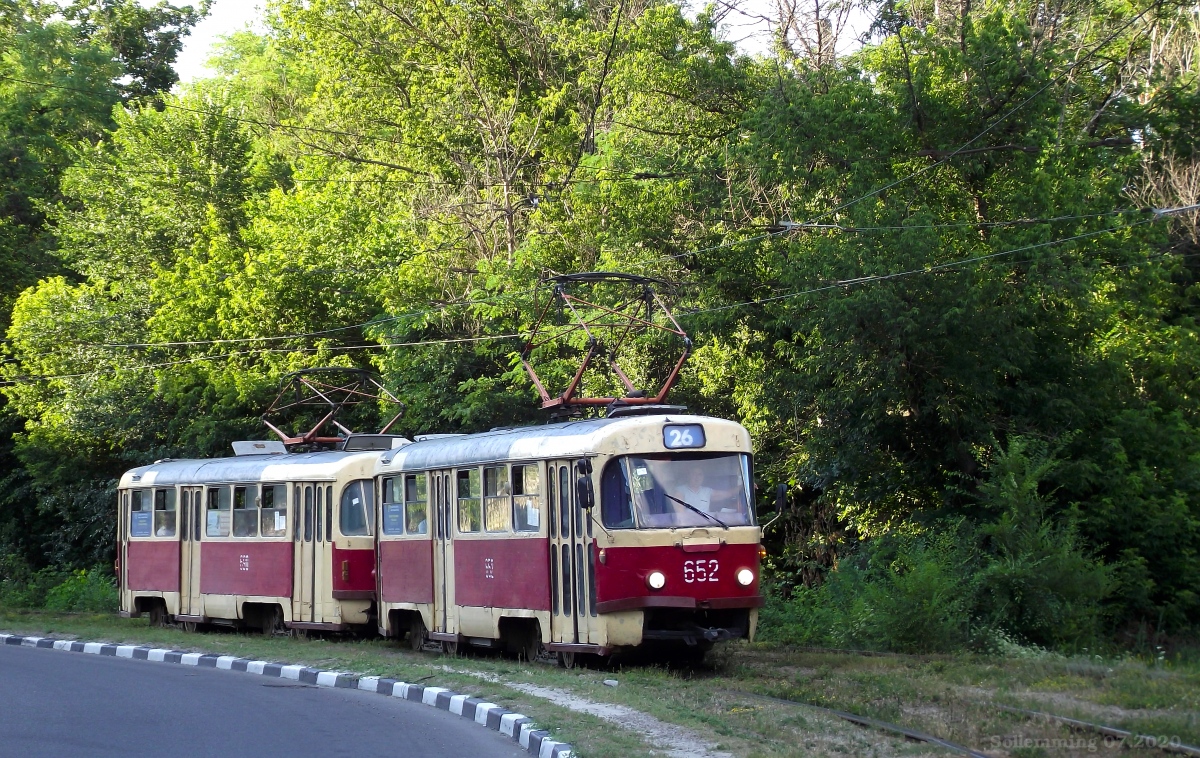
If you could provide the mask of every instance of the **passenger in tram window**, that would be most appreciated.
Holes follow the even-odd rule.
[[[160,489],[155,491],[154,500],[154,510],[155,536],[162,537],[171,537],[175,535],[176,528],[175,495],[175,490]]]
[[[424,474],[418,475],[408,475],[404,477],[404,497],[406,516],[406,527],[409,534],[425,535],[428,531],[427,518],[427,480]]]
[[[731,475],[717,475],[712,477],[713,490],[710,511],[715,514],[734,512],[738,513],[742,512],[742,500],[745,495],[737,476]]]
[[[685,479],[675,485],[671,494],[690,505],[704,511],[710,511],[713,498],[712,476],[708,471],[708,467],[695,467],[699,469],[694,478]]]

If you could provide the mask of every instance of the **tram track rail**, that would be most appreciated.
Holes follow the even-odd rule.
[[[1032,710],[1000,705],[996,705],[999,710],[1031,718],[1042,718],[1064,724],[1073,730],[1094,732],[1112,738],[1121,740],[1120,744],[1130,747],[1157,749],[1169,753],[1200,757],[1200,747],[1175,742],[1169,739],[1161,740],[1159,738],[1106,725],[1093,723],[1068,717]]]
[[[986,754],[944,739],[923,732],[869,717],[862,716],[845,711],[787,699],[739,690],[726,689],[722,691],[728,694],[808,709],[827,714],[860,726],[888,732],[913,740],[940,747],[971,758],[992,758]]]
[[[1200,748],[1170,740],[1109,726],[1044,712],[1002,705],[994,705],[999,710],[1028,718],[1041,718],[1062,724],[1073,730],[1093,732],[1119,741],[1118,745],[1128,748],[1155,749],[1169,753],[1200,758]],[[823,706],[741,690],[725,689],[727,694],[807,709],[827,714],[857,725],[897,734],[909,739],[944,748],[953,752],[973,758],[991,758],[987,754],[930,734],[881,720]]]

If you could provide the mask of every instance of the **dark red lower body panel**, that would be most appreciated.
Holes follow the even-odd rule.
[[[379,545],[381,572],[380,582],[383,602],[432,603],[434,598],[433,587],[433,544],[431,539],[406,539],[393,541],[381,541]]]
[[[216,594],[290,597],[293,592],[293,542],[202,542],[200,590],[205,594]]]
[[[463,540],[454,542],[455,586],[456,604],[464,606],[512,608],[539,610],[550,610],[549,563],[548,540],[531,538],[501,539]]]
[[[127,586],[131,591],[151,591],[174,592],[180,590],[180,544],[176,541],[140,541],[132,540],[128,542],[127,557],[127,566],[123,567],[127,576]]]
[[[605,560],[596,560],[597,608],[606,612],[641,607],[686,607],[709,608],[758,607],[762,602],[759,592],[759,561],[757,544],[727,544],[703,552],[685,551],[682,546],[614,547],[604,548]],[[651,590],[647,583],[647,575],[656,570],[664,574],[667,583],[661,590]],[[754,579],[749,586],[740,585],[736,577],[741,569],[749,569],[754,572]]]
[[[335,593],[355,593],[354,596],[368,596],[373,597],[376,590],[375,563],[375,549],[338,549],[335,545],[332,549],[332,588]]]

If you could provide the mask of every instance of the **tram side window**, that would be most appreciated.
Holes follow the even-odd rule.
[[[264,537],[274,537],[287,536],[287,485],[262,485],[260,516],[260,534]]]
[[[480,476],[478,468],[457,471],[458,530],[463,533],[480,532],[481,526]]]
[[[206,537],[228,537],[230,533],[231,511],[231,494],[229,486],[208,487],[207,494],[206,519]]]
[[[130,499],[130,537],[148,537],[152,535],[151,491],[147,490],[133,490]]]
[[[255,503],[250,499],[249,494],[253,491],[247,486],[238,486],[233,489],[233,532],[235,537],[256,537],[258,533],[258,525],[259,517]]]
[[[176,494],[174,489],[157,489],[154,494],[154,535],[161,537],[173,537],[176,533]]]
[[[342,493],[340,515],[340,528],[343,536],[368,536],[372,534],[374,510],[373,500],[374,482],[370,480],[356,480],[347,486]]]
[[[405,515],[406,527],[409,534],[424,534],[428,533],[427,514],[427,478],[423,473],[416,475],[405,475],[404,481]]]
[[[389,477],[381,479],[382,515],[381,530],[384,535],[402,535],[404,531],[403,504],[402,489],[400,485],[402,477]]]
[[[538,531],[540,527],[540,482],[538,464],[512,466],[513,506],[513,524],[516,531]]]
[[[483,469],[484,495],[484,522],[487,532],[508,532],[511,490],[507,466],[499,467],[487,467]]]

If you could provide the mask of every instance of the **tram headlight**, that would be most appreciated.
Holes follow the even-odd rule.
[[[652,571],[647,577],[646,582],[651,589],[658,590],[662,589],[665,585],[666,581],[665,575],[660,571]]]
[[[736,577],[738,582],[743,586],[750,586],[753,582],[755,577],[753,571],[747,568],[743,568],[737,572]]]

